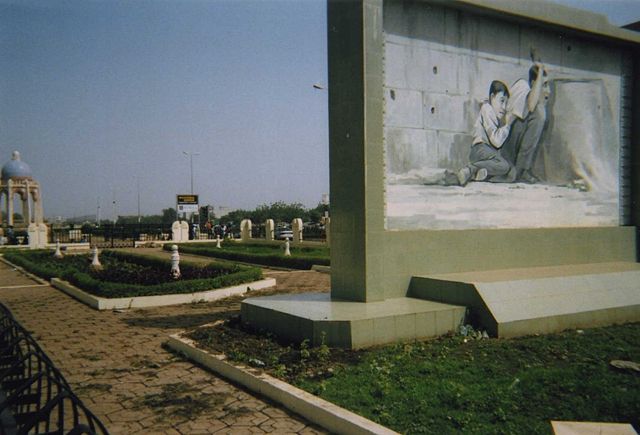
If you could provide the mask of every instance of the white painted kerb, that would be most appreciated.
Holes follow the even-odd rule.
[[[51,278],[51,285],[59,289],[86,304],[96,309],[102,310],[139,308],[174,305],[198,302],[206,302],[246,293],[246,292],[268,288],[276,285],[276,280],[272,278],[247,283],[236,286],[210,290],[201,292],[177,294],[120,298],[104,298],[95,296],[85,292],[66,281],[56,278]]]
[[[370,434],[389,435],[398,433],[385,427],[277,379],[251,368],[233,365],[225,361],[225,355],[215,355],[196,347],[193,341],[176,334],[170,336],[167,345],[173,349],[184,354],[190,359],[203,365],[224,377],[231,380],[284,406],[290,410],[334,433],[343,434]]]

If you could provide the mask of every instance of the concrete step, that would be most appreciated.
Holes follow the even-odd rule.
[[[323,342],[330,346],[350,348],[360,348],[370,346],[437,336],[455,331],[464,320],[466,307],[406,297],[374,302],[355,302],[331,300],[329,293],[304,293],[251,298],[244,300],[241,307],[242,321],[255,327],[271,331],[278,336],[296,342],[308,339],[316,346]]]
[[[554,266],[458,273],[412,277],[408,296],[445,303],[464,305],[470,308],[470,320],[478,326],[487,329],[490,334],[501,337],[510,337],[541,333],[549,333],[574,328],[601,326],[640,320],[640,264],[624,262]]]

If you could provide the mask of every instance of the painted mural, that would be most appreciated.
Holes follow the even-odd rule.
[[[523,228],[588,226],[616,226],[620,224],[619,180],[620,141],[620,109],[624,54],[606,47],[523,26],[418,3],[386,2],[384,14],[385,44],[385,98],[386,228],[390,230],[426,229]]]

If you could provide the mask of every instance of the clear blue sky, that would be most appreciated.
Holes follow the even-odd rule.
[[[117,214],[136,215],[138,182],[142,214],[152,214],[175,205],[175,194],[190,192],[190,166],[184,151],[201,153],[194,157],[194,185],[202,203],[235,208],[249,208],[279,200],[315,206],[329,189],[327,92],[313,89],[313,83],[327,84],[326,2],[319,0],[0,0],[0,165],[9,160],[13,149],[19,150],[43,188],[46,217],[94,214],[99,200],[102,218],[113,218],[115,197]],[[558,2],[605,12],[616,25],[640,20],[640,0],[563,0]]]

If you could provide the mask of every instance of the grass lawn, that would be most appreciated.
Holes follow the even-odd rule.
[[[458,336],[449,336],[427,341],[419,341],[358,351],[330,349],[325,346],[310,349],[306,343],[296,346],[283,346],[270,337],[245,332],[236,316],[220,326],[198,328],[191,335],[202,347],[227,354],[231,359],[262,368],[271,374],[337,404],[402,433],[551,434],[550,420],[602,421],[632,423],[638,430],[640,411],[640,373],[615,369],[609,364],[613,359],[640,362],[640,323],[512,339],[475,339]]]
[[[180,252],[213,257],[262,265],[300,269],[309,269],[314,265],[329,265],[329,248],[325,246],[312,247],[308,246],[297,246],[291,245],[290,250],[291,256],[284,257],[284,242],[275,242],[271,244],[255,243],[241,243],[224,241],[221,248],[217,248],[215,243],[187,244],[178,244]],[[169,250],[170,246],[166,244],[164,249]]]

